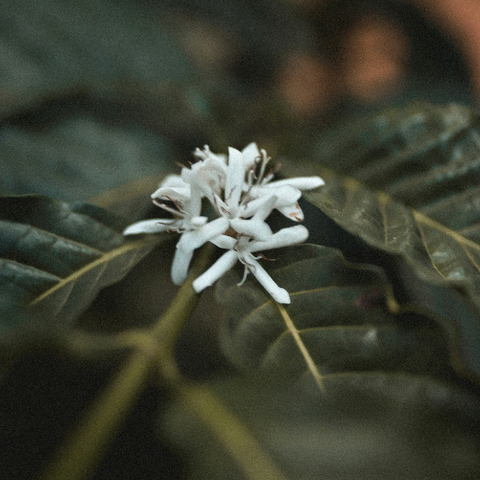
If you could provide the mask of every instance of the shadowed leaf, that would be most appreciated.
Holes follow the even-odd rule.
[[[313,361],[321,373],[379,369],[383,371],[429,372],[436,375],[449,375],[448,352],[440,329],[414,313],[395,315],[389,310],[397,311],[398,307],[382,271],[377,267],[346,262],[338,251],[320,246],[307,245],[283,250],[280,258],[269,271],[276,282],[290,292],[292,303],[286,307],[286,311]],[[233,284],[239,279],[233,274],[220,282],[217,293],[220,301],[229,305],[229,313],[222,329],[221,342],[224,352],[238,366],[248,369],[265,369],[281,372],[285,376],[295,379],[307,372],[307,363],[284,320],[279,309],[269,296],[252,281],[240,287]]]
[[[360,120],[351,122],[326,134],[318,145],[316,155],[321,163],[334,168],[336,172],[314,163],[296,163],[294,174],[321,174],[326,181],[326,186],[313,192],[308,192],[305,197],[343,228],[378,249],[395,254],[398,278],[408,298],[430,311],[449,331],[451,344],[455,344],[469,370],[478,378],[480,373],[480,242],[480,216],[478,158],[480,154],[480,124],[478,114],[471,109],[457,105],[435,106],[424,104],[414,104],[406,107],[391,109]]]
[[[19,2],[2,2],[0,6],[0,37],[2,73],[0,80],[0,114],[8,113],[63,91],[84,88],[95,90],[123,89],[136,90],[140,88],[154,90],[160,83],[172,81],[185,84],[196,76],[160,18],[146,14],[146,8],[142,8],[134,2],[124,1],[119,2],[86,0],[71,2],[64,0],[53,0],[38,2],[31,0],[23,0]]]
[[[48,311],[55,317],[60,318],[67,323],[72,320],[87,307],[96,296],[101,288],[121,280],[134,266],[160,242],[162,237],[154,237],[151,236],[125,244],[102,255],[97,259],[89,263],[61,281],[35,299],[32,304]]]
[[[373,373],[366,375],[325,376],[325,396],[298,386],[287,386],[271,376],[218,379],[203,387],[213,399],[199,411],[199,400],[188,398],[174,404],[161,418],[162,437],[166,436],[187,458],[186,478],[231,480],[263,478],[256,467],[260,456],[268,456],[280,473],[267,477],[274,479],[351,479],[366,478],[379,480],[409,478],[421,480],[426,478],[473,479],[480,466],[477,452],[480,446],[475,430],[480,421],[480,406],[477,398],[463,390],[426,377],[410,378],[406,376]],[[246,465],[241,461],[247,450],[251,454]],[[231,450],[231,444],[243,446],[239,451]],[[195,395],[194,386],[189,394]]]
[[[68,201],[85,200],[134,181],[138,182],[147,177],[164,175],[174,164],[170,147],[164,137],[158,136],[137,127],[115,127],[86,116],[80,118],[65,120],[53,127],[44,129],[40,132],[34,132],[16,127],[0,128],[0,192],[7,195],[36,193]],[[131,209],[124,212],[132,215]],[[148,200],[148,191],[144,197]]]
[[[124,226],[124,221],[95,205],[78,202],[68,204],[40,196],[29,195],[17,197],[0,197],[0,293],[2,320],[0,327],[4,332],[3,341],[7,341],[17,333],[24,333],[30,330],[39,331],[47,325],[55,324],[55,328],[68,326],[91,302],[101,288],[119,280],[160,241],[161,237],[148,237],[129,243],[125,242],[120,232]],[[32,310],[25,310],[29,304],[36,307]]]

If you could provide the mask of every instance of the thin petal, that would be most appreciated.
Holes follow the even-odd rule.
[[[248,201],[245,205],[243,209],[239,212],[239,216],[243,218],[248,218],[253,215],[256,219],[265,220],[270,214],[276,206],[278,199],[274,193],[276,192],[272,191],[267,194],[253,200]]]
[[[266,188],[275,188],[283,186],[291,186],[296,188],[300,190],[308,190],[312,189],[317,188],[325,184],[324,180],[320,177],[316,176],[309,177],[296,177],[274,181],[269,183],[264,186]]]
[[[189,266],[195,250],[185,251],[177,248],[175,252],[174,257],[172,264],[171,271],[171,276],[172,280],[175,285],[181,285],[185,280],[187,278]]]
[[[261,154],[256,143],[253,142],[246,146],[242,151],[244,166],[246,170],[252,168],[255,164],[255,162],[261,159]]]
[[[129,226],[123,231],[123,235],[130,235],[147,233],[152,234],[157,233],[164,232],[178,224],[178,220],[172,219],[151,219],[137,222]]]
[[[213,159],[224,165],[226,165],[226,155],[222,154],[216,154],[211,151],[208,145],[204,145],[204,149],[202,150],[198,147],[194,152],[194,156],[201,160]]]
[[[238,206],[243,189],[245,178],[245,169],[243,160],[243,156],[241,152],[229,146],[229,161],[225,189],[225,200],[228,206]]]
[[[202,291],[206,288],[212,285],[220,278],[229,270],[234,266],[238,259],[237,254],[235,251],[230,250],[222,255],[212,266],[196,279],[194,280],[193,285],[194,290],[198,293]]]
[[[226,235],[220,235],[210,240],[214,245],[220,248],[225,249],[233,249],[238,241],[236,239],[230,236]]]
[[[274,280],[270,276],[262,266],[255,260],[249,258],[249,269],[253,274],[259,282],[267,291],[271,295],[273,299],[279,303],[286,304],[290,304],[291,302],[288,292],[284,289],[278,286]]]
[[[304,217],[304,216],[303,212],[298,203],[278,208],[279,211],[286,217],[297,222],[299,222],[303,221]]]
[[[185,213],[186,218],[192,218],[200,216],[201,212],[202,204],[202,195],[200,191],[192,187],[190,197],[190,201],[184,205]]]
[[[180,202],[182,205],[190,199],[190,188],[188,185],[185,187],[165,187],[163,186],[157,189],[151,196],[152,199],[169,200]]]
[[[300,190],[296,188],[289,185],[285,185],[274,188],[268,188],[269,184],[265,185],[267,186],[253,187],[250,191],[250,195],[254,198],[259,198],[263,196],[270,196],[274,195],[277,199],[275,206],[277,208],[289,205],[294,204],[298,201],[302,194]]]
[[[272,235],[268,240],[259,242],[253,242],[253,243],[249,250],[253,252],[283,247],[300,243],[307,239],[309,234],[308,229],[301,225],[285,228],[284,228]]]
[[[234,230],[240,234],[248,236],[260,241],[265,241],[272,236],[272,231],[268,224],[261,220],[257,220],[254,216],[252,219],[234,219],[230,221],[230,225]]]
[[[228,219],[222,217],[214,220],[197,229],[188,231],[183,234],[177,244],[177,248],[186,251],[197,249],[202,245],[217,236],[224,233],[228,229],[229,225]]]
[[[214,192],[208,181],[209,179],[207,174],[207,181],[205,181],[205,176],[200,174],[198,169],[194,169],[195,165],[192,166],[192,170],[188,169],[182,169],[182,179],[186,182],[190,184],[192,190],[196,190],[201,192],[210,202],[213,202],[213,196]]]

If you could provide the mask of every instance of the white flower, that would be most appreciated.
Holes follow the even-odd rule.
[[[275,301],[285,304],[290,304],[290,297],[287,291],[276,284],[257,260],[262,257],[253,255],[256,252],[297,244],[305,241],[308,237],[308,230],[303,226],[299,225],[294,227],[285,228],[272,235],[265,241],[257,241],[245,236],[241,236],[237,239],[226,235],[221,235],[212,240],[212,243],[221,248],[228,249],[213,265],[193,282],[193,287],[197,293],[212,285],[239,261],[245,265],[245,271],[244,278],[241,283],[245,280],[247,274],[251,272],[269,293]]]
[[[177,244],[171,270],[172,281],[179,286],[186,279],[190,262],[196,249],[213,238],[225,232],[229,226],[228,219],[220,218],[208,223],[208,218],[200,215],[201,211],[201,202],[202,196],[201,192],[182,180],[180,176],[172,175],[167,177],[157,191],[152,194],[153,203],[174,215],[175,219],[154,219],[142,221],[132,224],[124,230],[123,235],[129,235],[147,233],[158,233],[167,231],[183,233]],[[171,202],[175,207],[168,206],[165,201]]]
[[[244,281],[248,273],[252,273],[277,302],[290,303],[288,292],[278,286],[258,262],[259,256],[255,256],[254,252],[300,243],[308,238],[308,231],[304,226],[287,227],[274,234],[266,221],[273,210],[277,209],[285,216],[297,222],[303,221],[303,213],[298,203],[302,191],[319,187],[325,183],[320,177],[305,177],[273,181],[274,171],[268,168],[269,158],[264,150],[259,150],[255,142],[240,151],[230,147],[227,155],[213,153],[206,144],[203,149],[196,149],[194,155],[197,160],[190,168],[183,168],[180,175],[168,175],[152,196],[153,203],[171,214],[173,218],[155,219],[138,222],[125,229],[124,236],[145,233],[176,232],[181,234],[174,256],[171,273],[173,282],[180,285],[186,278],[189,266],[195,250],[208,241],[228,251],[192,284],[197,292],[211,285],[238,261],[245,265]],[[212,220],[202,215],[202,199],[208,200],[217,216]]]

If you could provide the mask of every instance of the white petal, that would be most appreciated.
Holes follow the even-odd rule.
[[[123,231],[123,235],[129,235],[147,233],[157,233],[164,232],[173,227],[180,224],[179,220],[169,219],[151,219],[137,222],[129,226]]]
[[[324,180],[320,177],[316,176],[312,176],[310,177],[296,177],[274,181],[269,183],[265,185],[265,188],[275,188],[288,185],[296,188],[300,190],[308,190],[312,189],[317,188],[325,184]]]
[[[172,264],[171,271],[171,276],[172,280],[175,285],[179,285],[183,283],[187,277],[188,273],[188,269],[192,258],[194,253],[194,250],[185,251],[177,248],[175,252],[174,257]]]
[[[189,183],[193,192],[195,190],[201,192],[202,195],[208,198],[209,201],[213,202],[213,192],[212,188],[204,178],[204,176],[198,174],[199,172],[193,169],[194,165],[191,170],[189,169],[182,169],[182,178],[185,182]],[[208,181],[208,175],[207,178]]]
[[[296,188],[289,185],[285,185],[274,188],[269,188],[269,184],[264,186],[253,187],[250,191],[250,195],[254,198],[259,198],[263,196],[270,196],[274,195],[278,198],[274,207],[277,208],[289,205],[294,204],[298,201],[302,194],[300,190]]]
[[[229,146],[229,161],[225,189],[225,200],[227,205],[235,207],[238,206],[245,181],[245,169],[243,161],[243,156],[241,152]]]
[[[186,218],[192,218],[199,217],[201,213],[202,205],[202,194],[198,189],[192,188],[191,190],[190,201],[183,205],[185,211],[184,213]]]
[[[230,250],[224,254],[206,271],[196,279],[194,280],[193,285],[194,290],[198,293],[210,286],[214,283],[229,270],[234,266],[238,259],[237,254],[235,251]]]
[[[185,251],[193,250],[198,248],[205,243],[217,236],[224,233],[229,228],[229,221],[225,218],[221,217],[214,220],[197,229],[188,231],[183,233],[177,245],[177,249],[181,249]]]
[[[261,220],[259,220],[254,217],[251,219],[234,219],[230,221],[230,225],[234,230],[240,234],[252,237],[257,240],[265,241],[272,235],[272,231],[268,224]]]
[[[194,152],[194,156],[201,160],[213,159],[224,165],[226,165],[226,155],[222,154],[214,154],[210,149],[208,145],[204,145],[204,151],[199,148],[197,148]]]
[[[272,191],[270,195],[264,195],[257,198],[253,200],[247,202],[243,210],[239,211],[239,216],[243,218],[247,218],[254,215],[256,219],[265,220],[270,214],[275,207],[278,200],[273,191]]]
[[[298,203],[294,203],[296,204],[281,207],[277,209],[286,217],[297,222],[299,222],[303,221],[304,217],[303,211],[301,209]]]
[[[226,165],[220,164],[217,160],[209,159],[200,164],[196,164],[192,166],[192,171],[195,176],[203,182],[210,188],[217,193],[220,193],[220,189],[224,186],[225,182],[226,172]]]
[[[261,154],[256,143],[251,143],[245,147],[241,152],[243,156],[244,166],[246,170],[251,168],[254,166],[255,162],[261,159]]]
[[[186,203],[190,198],[190,186],[187,185],[186,187],[165,187],[163,186],[157,189],[151,196],[152,199],[167,200],[171,200],[180,202],[182,204]]]
[[[300,243],[307,239],[309,233],[307,228],[302,225],[298,225],[292,227],[284,228],[270,236],[268,240],[259,242],[253,242],[249,250],[253,252],[283,247]]]
[[[210,240],[214,245],[220,248],[225,249],[233,249],[237,243],[237,239],[227,235],[220,235]]]
[[[290,304],[291,302],[288,292],[284,289],[278,286],[274,280],[270,276],[266,271],[257,261],[253,259],[249,259],[249,269],[254,275],[262,286],[266,289],[273,299],[279,303],[286,304]]]
[[[191,227],[191,228],[196,229],[202,227],[208,223],[208,217],[204,216],[194,216],[196,217],[192,217],[189,223]]]

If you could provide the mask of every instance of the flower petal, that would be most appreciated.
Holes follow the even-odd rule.
[[[291,302],[288,292],[284,289],[278,286],[274,280],[270,276],[262,266],[255,260],[249,258],[248,263],[248,268],[253,274],[262,286],[266,289],[273,299],[279,303],[286,304],[290,304]]]
[[[226,155],[224,154],[214,154],[210,149],[208,145],[204,145],[204,149],[202,151],[200,148],[196,148],[196,149],[193,154],[197,159],[202,160],[213,159],[220,163],[221,164],[226,166]]]
[[[192,285],[195,291],[198,293],[202,291],[206,288],[212,285],[222,276],[229,270],[234,266],[238,259],[236,251],[230,250],[222,255],[214,264],[195,280]]]
[[[284,228],[269,237],[269,239],[265,241],[253,242],[250,248],[250,252],[254,252],[276,248],[279,248],[300,243],[307,239],[309,233],[307,228],[302,225],[298,225],[292,227]]]
[[[221,217],[210,222],[197,229],[187,231],[183,233],[177,244],[177,248],[185,251],[194,250],[215,237],[225,232],[229,227],[229,223],[228,219]]]
[[[237,243],[237,239],[227,235],[220,235],[210,240],[211,244],[212,243],[216,246],[223,249],[233,249]]]
[[[310,177],[296,177],[274,181],[269,183],[264,186],[266,188],[277,188],[283,186],[291,186],[296,188],[300,190],[308,190],[312,189],[317,188],[325,184],[324,180],[318,176],[312,176]]]
[[[237,232],[242,235],[248,236],[260,241],[266,241],[272,235],[272,231],[268,224],[261,220],[257,219],[254,217],[251,219],[234,219],[230,221],[230,226]]]
[[[163,232],[167,231],[169,229],[173,228],[180,223],[178,220],[172,219],[151,219],[137,222],[129,226],[123,231],[123,235],[129,235],[149,233],[151,234]]]
[[[304,217],[304,216],[303,212],[298,203],[293,204],[282,207],[279,207],[278,210],[286,217],[297,222],[299,222],[303,221]]]
[[[179,285],[183,283],[187,277],[188,273],[188,269],[192,258],[194,253],[193,249],[188,251],[178,248],[178,242],[171,268],[171,276],[172,280],[175,285]]]
[[[229,161],[226,180],[225,191],[225,201],[229,207],[237,207],[242,193],[245,180],[245,169],[243,160],[243,156],[241,152],[229,146]]]
[[[264,195],[257,198],[246,203],[243,209],[239,213],[240,218],[248,218],[253,215],[256,219],[265,220],[270,214],[276,206],[278,200],[273,190],[270,195]]]
[[[245,170],[247,170],[253,167],[257,161],[261,160],[261,154],[256,143],[253,142],[248,145],[242,150],[243,159]]]
[[[190,198],[190,186],[186,186],[178,187],[167,187],[163,186],[157,189],[151,196],[152,199],[167,200],[177,201],[182,204],[186,203]]]
[[[261,186],[253,187],[250,191],[250,195],[254,198],[259,198],[263,196],[271,196],[273,195],[278,198],[275,204],[275,208],[277,208],[289,205],[294,204],[298,201],[302,194],[300,190],[296,188],[289,185],[285,185],[274,188],[268,188],[268,184],[265,186]]]

